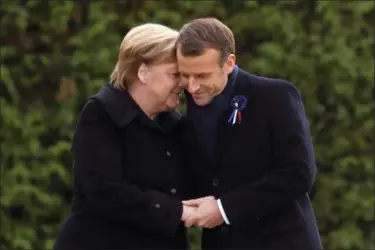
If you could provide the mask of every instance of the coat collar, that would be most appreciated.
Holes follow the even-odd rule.
[[[120,90],[115,88],[112,84],[107,83],[91,98],[98,99],[102,104],[114,123],[119,127],[123,127],[127,125],[137,116],[138,112],[138,106],[127,91]]]
[[[228,108],[222,115],[219,119],[218,124],[219,124],[218,131],[218,147],[219,153],[218,162],[224,156],[230,141],[235,139],[238,132],[237,126],[233,126],[227,122],[232,112],[232,109]],[[252,99],[250,95],[251,93],[251,80],[250,75],[246,72],[239,68],[237,80],[233,90],[232,96],[240,95],[244,95],[248,97],[249,103],[248,105],[252,105],[251,104]],[[245,109],[244,113],[247,111]]]
[[[179,122],[181,118],[181,114],[176,110],[171,111],[167,112],[163,112],[159,114],[155,121],[153,121],[147,117],[138,105],[131,96],[128,91],[124,91],[116,88],[111,84],[107,83],[93,96],[91,97],[99,100],[103,105],[106,111],[109,115],[113,122],[119,127],[124,127],[128,125],[132,120],[138,117],[143,125],[154,127],[161,127],[165,131],[169,131],[173,126]]]

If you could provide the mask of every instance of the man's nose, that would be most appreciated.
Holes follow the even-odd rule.
[[[189,79],[188,86],[187,85],[188,92],[192,94],[198,91],[199,87],[199,83],[198,85],[193,79]]]

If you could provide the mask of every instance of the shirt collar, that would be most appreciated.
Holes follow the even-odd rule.
[[[214,98],[223,98],[226,103],[229,103],[232,97],[235,85],[238,72],[238,67],[236,64],[232,71],[229,75],[227,84],[221,94]]]

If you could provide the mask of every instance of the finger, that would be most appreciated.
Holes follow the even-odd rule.
[[[184,223],[186,228],[189,228],[195,224],[195,218],[191,217],[190,217],[184,222],[186,223]]]
[[[195,205],[196,201],[194,200],[188,200],[186,201],[182,201],[182,204],[188,206],[193,206],[194,203]]]
[[[188,220],[187,219],[184,223],[184,224],[186,228],[190,228],[192,225],[192,223]]]
[[[188,217],[184,220],[184,224],[186,228],[189,228],[190,226],[190,217]]]
[[[192,206],[199,206],[202,202],[202,200],[200,199],[196,199],[192,200],[182,201],[183,205]]]
[[[204,225],[206,224],[203,222],[198,222],[197,225],[202,228],[206,228]]]
[[[206,229],[207,228],[211,229],[217,226],[216,224],[215,226],[215,223],[210,222],[208,223],[207,223],[204,225]]]
[[[218,226],[222,224],[223,223],[219,220],[212,219],[212,220],[207,223],[206,226],[209,228],[213,228]]]
[[[213,196],[207,196],[200,199],[209,200],[215,200],[215,197]]]
[[[207,217],[206,219],[205,217],[205,224],[204,222],[203,227],[208,228],[212,228],[216,226],[215,224],[215,220],[212,218],[211,217]]]
[[[191,227],[194,223],[196,219],[195,213],[191,214],[186,218],[186,220],[184,222],[186,228],[187,228]]]
[[[202,222],[201,226],[204,228],[210,228],[209,225],[210,225],[209,221],[205,220],[206,221]]]
[[[200,222],[203,218],[204,219],[201,213],[197,212],[195,212],[189,219],[190,223],[195,226],[200,226]]]
[[[199,219],[196,224],[200,227],[205,228],[205,226],[207,223],[207,219],[203,217]]]

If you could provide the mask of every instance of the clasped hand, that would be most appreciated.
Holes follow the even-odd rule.
[[[213,228],[217,226],[222,224],[224,221],[220,212],[217,201],[213,196],[202,197],[202,198],[185,201],[182,201],[183,205],[183,210],[182,221],[184,221],[185,227],[188,228],[192,226],[197,226],[205,228]]]

